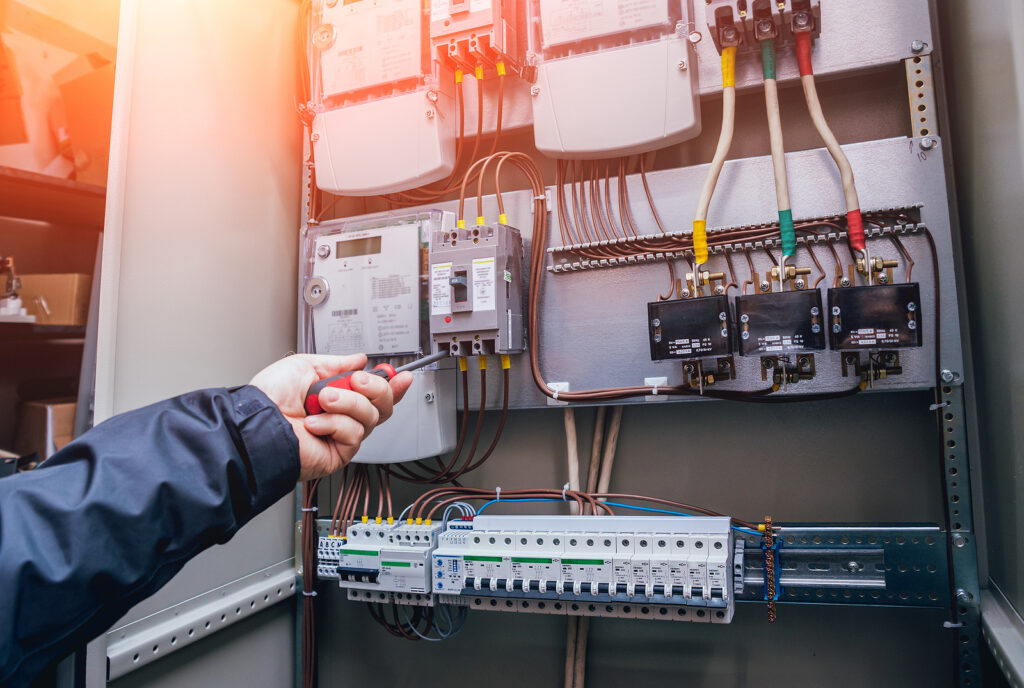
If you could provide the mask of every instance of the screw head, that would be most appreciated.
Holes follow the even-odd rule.
[[[802,290],[806,287],[806,283],[805,280],[801,279],[797,279],[794,284],[797,290]]]
[[[426,111],[426,117],[429,121],[429,119],[433,119],[435,115],[435,112],[433,108],[428,108]]]
[[[726,41],[733,41],[737,39],[737,32],[735,28],[731,26],[728,26],[722,29],[721,34],[722,39]]]
[[[438,92],[432,89],[426,92],[426,96],[429,101],[433,103],[437,102],[439,98]]]
[[[956,592],[956,599],[962,603],[968,604],[973,601],[973,595],[967,591],[963,589],[958,589]]]
[[[848,571],[855,573],[859,571],[863,568],[859,562],[851,560],[847,563],[846,567]]]
[[[812,306],[810,310],[811,316],[815,316],[819,315],[820,311],[820,309],[816,306]]]
[[[911,49],[912,53],[917,54],[921,53],[925,48],[925,43],[920,40],[913,40],[911,44]]]
[[[329,257],[330,253],[331,253],[330,246],[325,244],[323,244],[318,247],[316,252],[318,257],[323,259]]]
[[[427,403],[431,403],[434,401],[435,397],[433,393],[428,393],[424,395],[426,396],[424,398]]]
[[[940,374],[941,380],[946,383],[950,383],[954,381],[955,375],[952,370],[947,369],[943,369]]]
[[[315,142],[319,141],[320,137],[318,133],[313,133],[311,136],[311,142]]]
[[[967,540],[962,534],[958,533],[954,533],[952,537],[952,541],[953,545],[959,548],[963,547],[967,544]]]
[[[540,87],[536,85],[532,85],[530,89],[530,94],[535,97],[539,95],[540,93]]]
[[[774,362],[773,360],[769,358],[770,359],[765,359],[762,364],[765,369],[772,369],[774,366]]]
[[[727,318],[727,314],[724,312],[720,312],[719,317],[720,321],[725,322]]]
[[[917,325],[916,321],[912,320],[908,322],[908,329],[913,330],[911,331],[916,330]]]
[[[837,324],[833,324],[832,329],[833,333],[837,333],[838,334],[841,330],[841,326]]]
[[[886,284],[888,281],[888,277],[886,274],[882,273],[878,275],[877,280],[880,284]]]
[[[694,45],[698,43],[702,40],[702,34],[698,31],[694,31],[689,33],[688,38],[689,42]]]
[[[916,309],[916,303],[912,302],[909,302],[906,307],[909,312],[914,312]]]
[[[745,340],[749,339],[750,335],[749,331],[744,330],[741,334],[741,338]]]
[[[727,337],[728,335],[728,330],[724,328],[721,331],[721,336],[723,337]]]
[[[770,283],[766,280],[764,280],[760,282],[759,287],[760,291],[765,292],[767,292],[770,288]]]
[[[841,311],[841,310],[838,306],[834,306],[831,310],[832,315],[837,316],[835,315],[840,315]]]
[[[923,137],[919,143],[920,148],[925,151],[933,149],[937,145],[937,141],[931,137]]]
[[[677,62],[677,67],[679,71],[686,71],[688,68],[688,62],[686,59],[682,59]]]
[[[656,327],[660,327],[661,323],[660,319],[658,318],[654,318],[651,322],[652,326]]]
[[[725,289],[723,286],[719,285],[715,287],[714,292],[717,295],[721,295],[725,293]]]
[[[845,277],[843,277],[840,281],[840,286],[843,287],[847,287],[851,286],[851,284],[849,278]]]
[[[812,332],[816,334],[821,332],[821,327],[819,324],[815,323],[816,324],[813,324],[811,328]]]
[[[740,316],[740,322],[745,323],[749,322],[749,315],[745,313]]]
[[[773,22],[769,19],[763,19],[758,21],[757,27],[758,31],[763,34],[767,34],[772,32],[774,28]]]
[[[689,289],[684,289],[681,293],[682,297],[685,298],[689,298],[691,294],[690,293]]]
[[[798,12],[793,15],[793,24],[795,28],[800,29],[807,29],[810,23],[810,18],[806,12]]]

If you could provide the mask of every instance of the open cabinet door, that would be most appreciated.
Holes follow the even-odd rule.
[[[122,7],[102,274],[95,421],[192,389],[244,384],[262,367],[295,349],[295,294],[300,198],[301,126],[294,106],[298,71],[297,27],[300,3],[295,0],[265,0],[257,4],[235,0],[124,0]],[[133,609],[107,635],[90,645],[87,666],[88,688],[103,685],[108,676],[116,686],[212,685],[285,686],[293,682],[294,617],[293,604],[294,500],[289,497],[253,521],[225,545],[212,548],[191,562],[162,590]]]

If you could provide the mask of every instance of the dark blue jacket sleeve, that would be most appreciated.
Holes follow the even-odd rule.
[[[0,480],[0,687],[27,686],[50,662],[108,629],[128,609],[163,586],[191,557],[214,544],[227,542],[242,525],[294,489],[299,473],[298,440],[286,419],[261,391],[249,385],[232,391],[217,389],[194,392],[112,418],[72,442],[35,470]]]

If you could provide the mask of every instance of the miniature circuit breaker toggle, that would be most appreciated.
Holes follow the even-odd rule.
[[[435,350],[448,349],[453,356],[519,353],[525,349],[522,302],[523,242],[518,230],[503,224],[493,224],[443,231],[437,230],[433,233],[429,255],[430,271],[430,330]]]

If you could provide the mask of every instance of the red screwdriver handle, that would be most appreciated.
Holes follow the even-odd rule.
[[[307,415],[319,414],[323,412],[319,399],[319,394],[326,386],[345,390],[351,390],[351,376],[355,370],[320,380],[312,385],[307,392],[304,404]],[[397,374],[394,367],[386,363],[375,366],[373,370],[367,372],[389,380]]]

